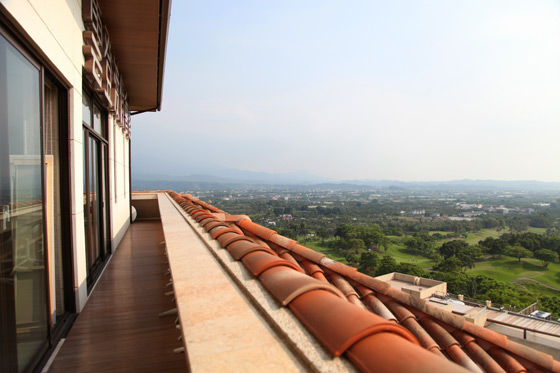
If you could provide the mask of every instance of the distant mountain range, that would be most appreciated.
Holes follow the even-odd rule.
[[[132,177],[132,189],[190,189],[194,190],[215,189],[242,189],[265,188],[300,189],[304,187],[308,189],[339,189],[350,190],[354,189],[421,190],[450,191],[454,190],[477,191],[492,190],[513,191],[560,191],[560,182],[522,181],[471,180],[437,181],[418,182],[414,181],[380,180],[338,180],[319,177],[303,170],[297,172],[277,174],[229,169],[213,170],[209,173],[195,173],[186,175],[145,174],[133,172]]]

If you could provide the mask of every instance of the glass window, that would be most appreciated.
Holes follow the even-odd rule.
[[[97,105],[94,105],[93,110],[93,125],[92,127],[97,133],[102,134],[102,130],[101,132],[102,127],[101,116],[101,112]]]
[[[83,122],[89,126],[91,126],[92,122],[91,117],[91,99],[89,95],[87,93],[83,92],[82,99],[82,117]]]
[[[104,111],[98,104],[94,102],[93,98],[87,93],[83,91],[82,100],[82,105],[83,123],[92,129],[104,138],[106,137],[106,115]]]
[[[2,236],[0,243],[0,257],[11,259],[1,264],[7,271],[0,271],[0,278],[4,291],[0,293],[0,302],[6,305],[12,310],[0,315],[3,330],[15,330],[18,372],[27,369],[30,363],[47,342],[47,317],[46,276],[44,248],[41,139],[40,70],[31,63],[0,34],[0,217],[0,232]]]

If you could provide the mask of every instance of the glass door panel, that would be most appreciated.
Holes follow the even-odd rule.
[[[106,257],[110,254],[110,246],[108,242],[108,218],[107,209],[106,164],[107,145],[99,139],[88,129],[84,127],[84,207],[86,242],[86,253],[88,269],[88,285],[91,287],[101,268],[101,264]]]
[[[48,307],[46,291],[46,276],[44,243],[41,138],[40,92],[41,72],[0,35],[0,146],[2,150],[0,160],[0,230],[2,237],[0,242],[1,278],[0,302],[4,306],[0,309],[1,333],[1,345],[12,343],[11,347],[3,348],[13,352],[14,336],[16,353],[8,369],[22,371],[26,369],[48,343]]]
[[[108,182],[107,178],[108,172],[107,166],[108,162],[108,147],[106,143],[101,143],[102,149],[101,148],[100,173],[100,195],[99,193],[101,209],[101,237],[102,249],[105,255],[107,256],[111,254],[110,236],[109,227],[109,221],[108,202],[107,198],[108,194]]]
[[[100,258],[99,239],[99,231],[100,227],[99,222],[99,202],[98,198],[99,192],[99,183],[98,176],[99,178],[98,165],[98,141],[90,136],[89,143],[89,148],[90,152],[89,157],[90,162],[89,183],[90,209],[91,232],[92,246],[90,252],[90,259],[91,267],[95,266]]]

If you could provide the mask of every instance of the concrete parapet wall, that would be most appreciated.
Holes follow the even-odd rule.
[[[131,203],[137,212],[137,220],[149,220],[160,219],[159,205],[158,204],[157,194],[133,194]]]

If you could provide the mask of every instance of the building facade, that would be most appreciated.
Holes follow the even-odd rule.
[[[96,281],[130,224],[130,115],[160,109],[165,51],[170,2],[162,0],[133,1],[75,0],[0,0],[0,371],[12,372],[33,370],[40,366],[83,308]]]

